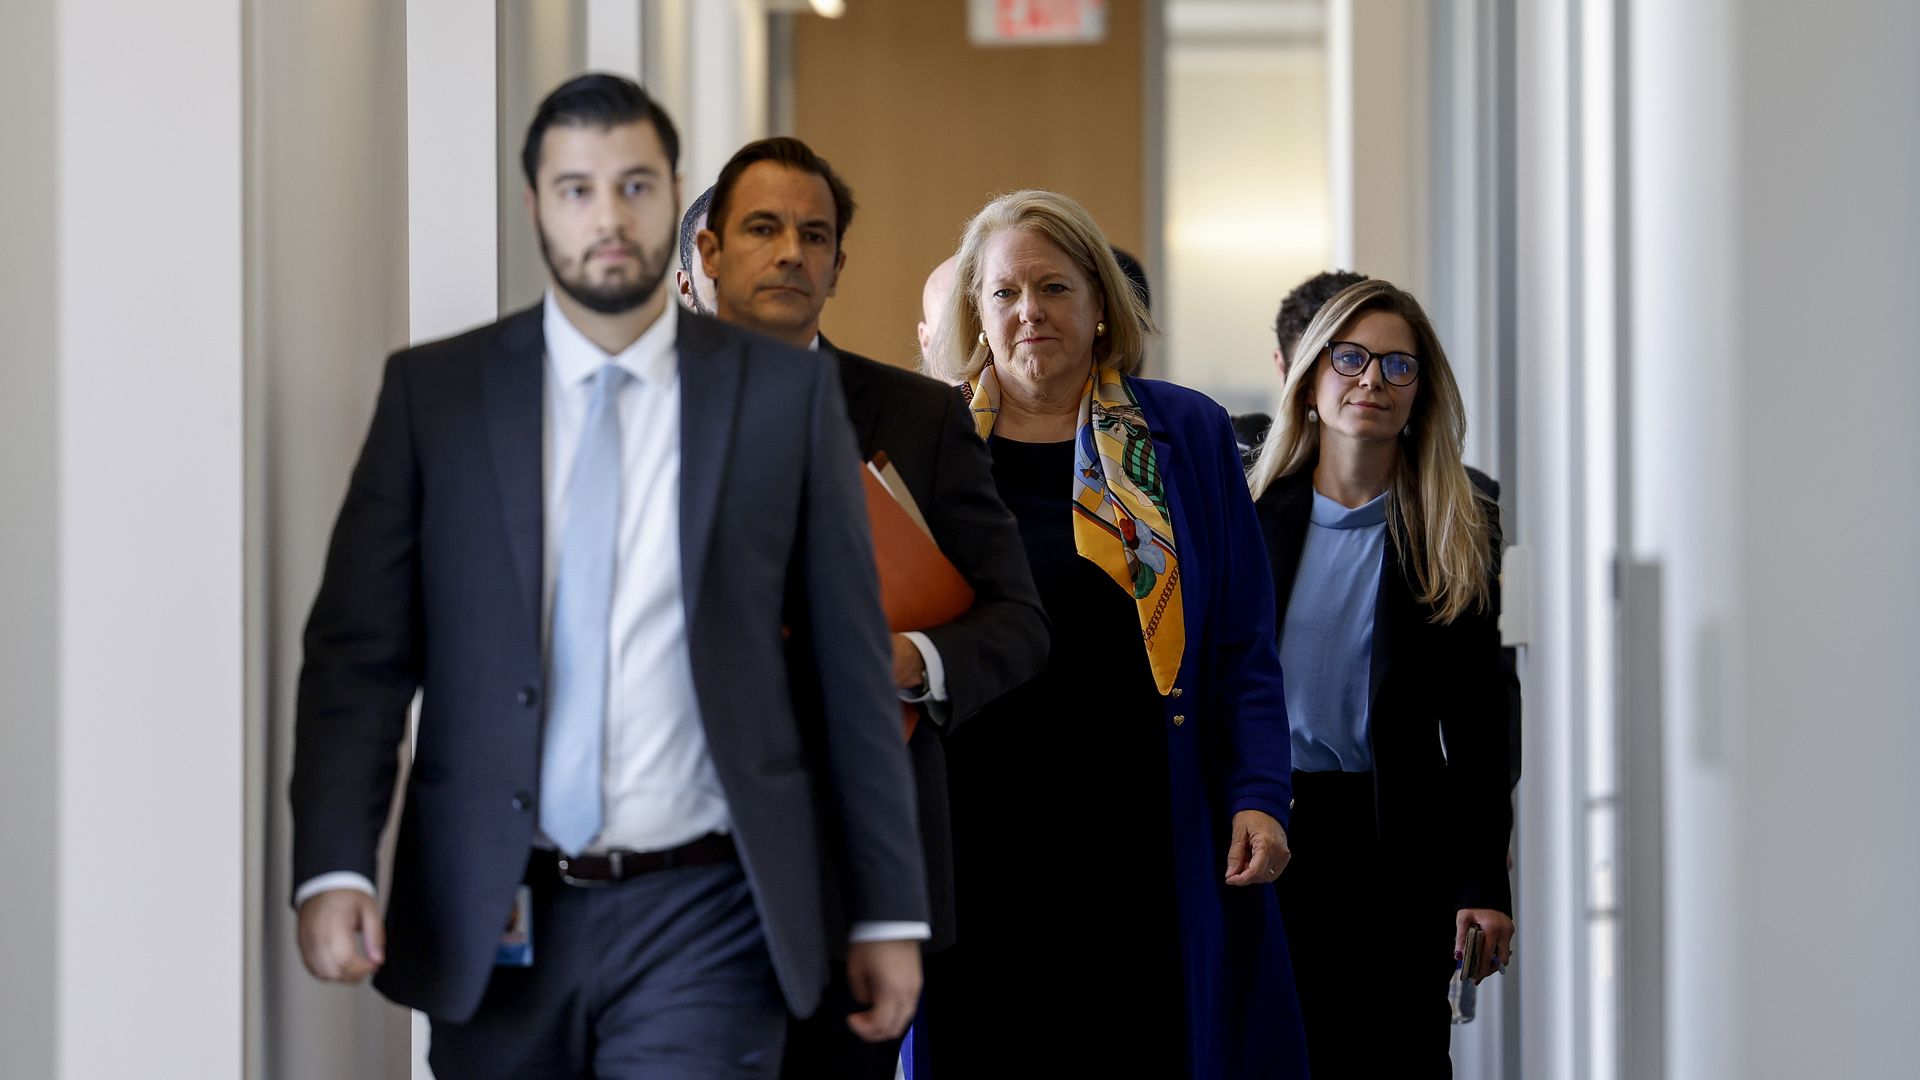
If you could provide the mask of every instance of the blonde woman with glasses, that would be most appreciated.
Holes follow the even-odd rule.
[[[1273,572],[1294,770],[1293,863],[1277,888],[1291,943],[1314,1078],[1450,1076],[1448,985],[1471,927],[1478,927],[1488,946],[1475,980],[1503,968],[1511,957],[1512,903],[1505,859],[1510,822],[1505,679],[1497,630],[1498,509],[1471,481],[1461,458],[1466,419],[1453,374],[1429,320],[1412,295],[1375,278],[1344,288],[1310,321],[1286,374],[1272,428],[1249,477]],[[1312,931],[1333,924],[1352,928],[1338,935]]]

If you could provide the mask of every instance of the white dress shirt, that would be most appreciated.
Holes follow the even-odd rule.
[[[569,322],[550,292],[544,303],[544,496],[543,639],[550,619],[557,556],[566,519],[565,493],[591,399],[593,378],[603,364],[616,363],[634,378],[619,391],[622,481],[609,641],[610,654],[603,778],[604,825],[588,851],[672,849],[709,833],[731,831],[731,817],[706,741],[693,684],[680,559],[681,416],[677,340],[678,305],[670,300],[657,320],[628,348],[610,357]],[[855,923],[851,941],[920,940],[931,935],[925,922]],[[348,887],[374,894],[373,884],[355,872],[334,872],[311,879],[296,890],[295,905],[326,889]]]

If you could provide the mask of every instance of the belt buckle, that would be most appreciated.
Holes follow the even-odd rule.
[[[611,867],[611,876],[606,879],[578,878],[571,874],[571,860],[563,854],[557,858],[557,871],[562,882],[570,886],[582,888],[594,888],[607,886],[621,880],[623,876],[623,861],[621,853],[617,850],[608,853],[607,857]]]

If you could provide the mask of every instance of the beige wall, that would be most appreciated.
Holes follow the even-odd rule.
[[[1083,201],[1115,244],[1144,255],[1143,8],[1139,0],[1116,0],[1110,6],[1107,41],[1094,47],[981,49],[967,43],[966,0],[918,0],[912,3],[854,3],[844,19],[799,18],[794,22],[794,133],[830,159],[852,188],[860,206],[847,240],[848,265],[822,327],[838,344],[881,360],[913,364],[922,285],[928,270],[952,252],[967,218],[995,194],[1027,187],[1053,188]]]
[[[1215,43],[1183,46],[1176,43],[1169,58],[1168,90],[1166,266],[1154,279],[1156,312],[1166,333],[1163,376],[1201,389],[1234,411],[1269,411],[1279,385],[1271,360],[1274,339],[1271,328],[1280,298],[1296,283],[1328,267],[1331,259],[1326,144],[1327,73],[1323,46],[1313,45],[1232,46]]]

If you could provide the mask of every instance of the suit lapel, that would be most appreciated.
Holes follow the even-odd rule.
[[[744,359],[742,346],[729,343],[713,321],[681,312],[676,345],[681,381],[681,558],[685,604],[690,618],[699,597],[729,451],[732,445]]]
[[[1375,602],[1368,703],[1370,715],[1376,718],[1375,729],[1377,737],[1379,711],[1377,707],[1381,688],[1402,647],[1402,635],[1407,632],[1409,619],[1413,617],[1413,594],[1389,529],[1380,576],[1380,583]]]
[[[822,335],[820,341],[820,351],[835,358],[849,417],[855,432],[862,461],[871,460],[877,452],[887,449],[874,443],[879,425],[880,404],[868,391],[868,381],[862,368]]]
[[[1310,472],[1304,472],[1278,479],[1258,501],[1256,509],[1268,538],[1267,549],[1275,591],[1277,626],[1284,627],[1291,591],[1296,578],[1310,517]]]
[[[540,327],[541,309],[536,307],[504,319],[496,336],[494,353],[481,359],[481,383],[488,438],[516,578],[530,623],[538,634],[543,550],[543,374],[544,342]]]

